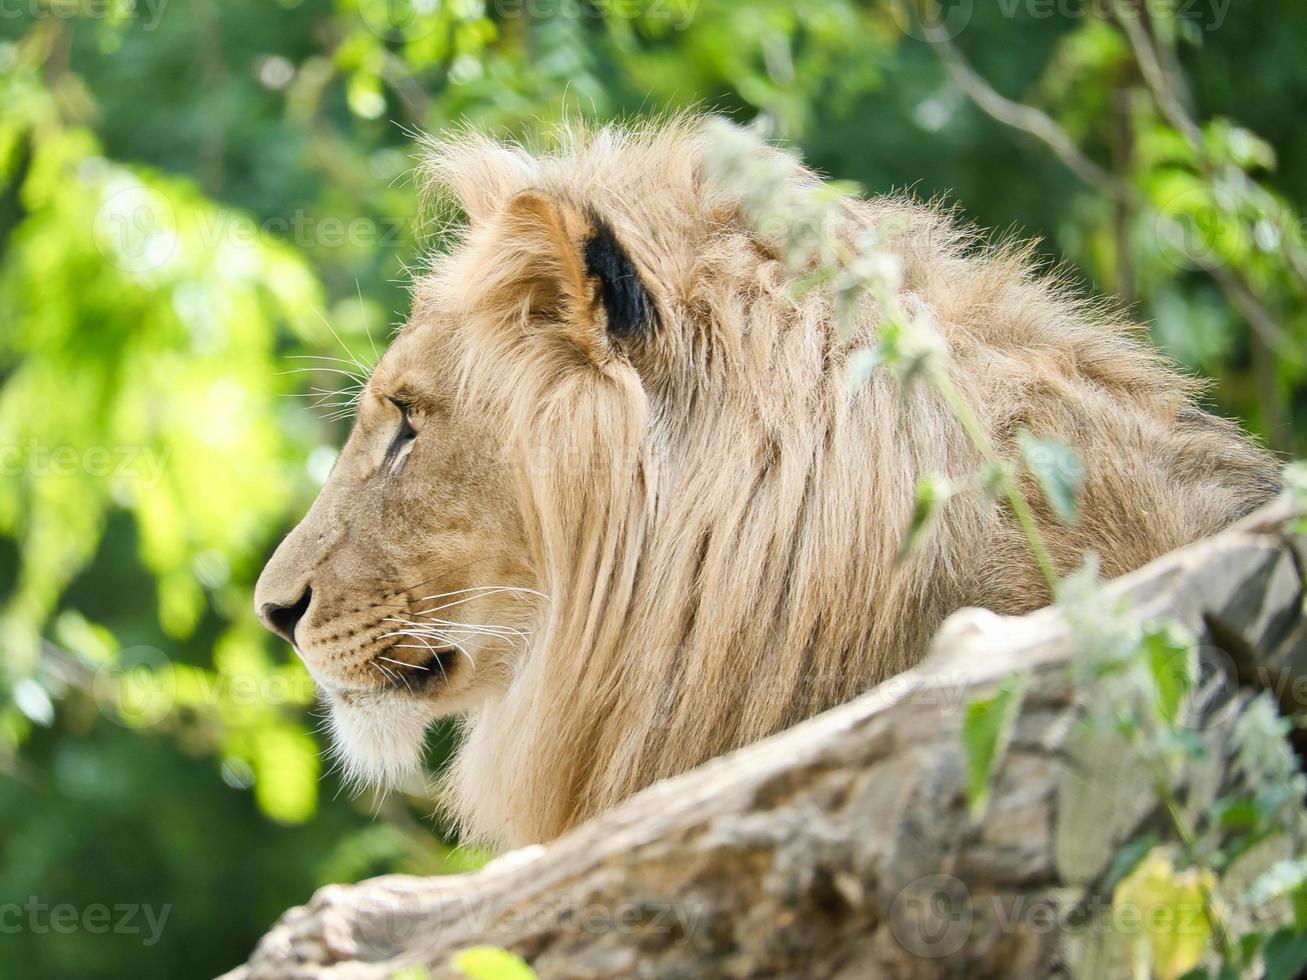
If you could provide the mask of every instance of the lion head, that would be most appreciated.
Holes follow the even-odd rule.
[[[850,386],[846,360],[877,328],[872,308],[848,338],[832,328],[830,301],[817,290],[796,295],[777,255],[745,226],[739,201],[706,175],[701,124],[683,122],[565,134],[555,151],[539,154],[470,134],[433,143],[427,173],[464,215],[458,241],[417,284],[412,314],[362,390],[355,427],[319,499],[274,555],[256,587],[256,607],[268,626],[294,644],[329,701],[338,750],[357,777],[390,781],[417,765],[425,727],[441,714],[463,718],[464,741],[447,779],[453,808],[470,834],[505,845],[547,839],[641,787],[847,699],[920,658],[929,635],[950,610],[972,603],[1012,613],[1048,600],[1009,511],[980,492],[958,494],[907,559],[898,556],[921,474],[973,474],[979,465],[964,433],[935,395],[881,376]],[[1193,387],[1129,334],[1132,327],[1034,274],[1022,249],[978,249],[939,210],[895,199],[848,202],[850,225],[878,225],[902,264],[905,293],[931,310],[947,341],[952,377],[1002,451],[1022,427],[1078,444],[1087,466],[1080,521],[1067,527],[1040,513],[1055,560],[1068,569],[1091,547],[1109,574],[1129,569],[1248,510],[1272,490],[1270,462],[1229,427],[1192,407]]]

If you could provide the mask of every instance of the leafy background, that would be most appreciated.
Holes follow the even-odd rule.
[[[1119,3],[955,0],[926,10],[948,43],[888,0],[748,0],[138,0],[15,0],[0,10],[0,910],[0,976],[211,976],[239,962],[275,917],[321,884],[391,871],[441,873],[476,864],[481,856],[455,846],[421,793],[353,799],[323,763],[311,686],[299,662],[254,623],[249,597],[261,563],[314,497],[348,425],[314,394],[344,387],[317,357],[370,356],[406,312],[408,276],[439,243],[417,207],[413,132],[469,122],[511,134],[533,133],[566,116],[605,118],[700,106],[746,121],[762,113],[822,171],[877,192],[897,189],[956,202],[965,218],[1004,234],[1041,237],[1040,251],[1100,292],[1120,295],[1181,364],[1212,379],[1210,402],[1286,454],[1307,448],[1307,262],[1301,213],[1307,205],[1307,16],[1295,0],[1154,2],[1140,22],[1156,41],[1184,115],[1169,115],[1132,54]],[[980,110],[976,86],[947,67],[961,57],[1002,97],[1041,111],[1099,171],[1088,183],[1039,139]],[[54,926],[32,903],[73,907],[172,906],[161,935]],[[429,763],[439,766],[450,739],[435,738]]]

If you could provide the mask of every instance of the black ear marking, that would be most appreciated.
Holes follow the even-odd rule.
[[[598,278],[601,298],[607,317],[610,332],[620,335],[632,335],[656,322],[656,311],[636,268],[608,224],[604,220],[592,216],[595,230],[585,242],[583,251],[586,273]]]

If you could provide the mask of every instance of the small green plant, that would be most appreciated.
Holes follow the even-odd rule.
[[[458,952],[453,958],[453,966],[470,980],[536,980],[537,975],[525,961],[509,951],[494,946],[477,946]]]
[[[1289,493],[1294,501],[1299,514],[1294,523],[1294,530],[1301,534],[1307,534],[1307,462],[1300,461],[1289,465],[1285,471],[1285,482]]]
[[[971,701],[966,707],[962,729],[963,745],[967,762],[967,793],[973,817],[979,817],[987,804],[994,776],[1001,762],[1011,734],[1013,722],[1019,710],[1025,684],[1023,675],[1013,675],[1006,680],[992,696]]]

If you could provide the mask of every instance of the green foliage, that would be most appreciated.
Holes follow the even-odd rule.
[[[752,134],[721,124],[714,133],[716,176],[738,188],[754,226],[779,251],[798,289],[826,289],[846,334],[867,301],[875,304],[880,326],[875,341],[850,359],[851,384],[862,384],[883,366],[903,388],[924,382],[950,409],[984,465],[977,481],[981,489],[1008,503],[1081,648],[1071,673],[1086,709],[1083,730],[1104,729],[1150,779],[1168,823],[1164,837],[1152,831],[1124,846],[1108,870],[1114,915],[1107,943],[1118,937],[1124,960],[1161,978],[1201,975],[1213,963],[1221,976],[1239,977],[1258,967],[1288,974],[1297,969],[1304,926],[1299,913],[1304,876],[1298,861],[1282,862],[1261,879],[1243,902],[1244,922],[1271,900],[1293,895],[1294,923],[1278,930],[1250,924],[1236,933],[1219,892],[1221,875],[1266,841],[1300,847],[1307,836],[1302,810],[1307,784],[1287,740],[1289,726],[1264,694],[1243,705],[1229,738],[1237,780],[1203,813],[1186,812],[1177,793],[1213,748],[1200,729],[1211,721],[1209,706],[1202,703],[1195,640],[1173,622],[1148,623],[1112,601],[1100,587],[1092,554],[1074,576],[1058,578],[1011,460],[1002,457],[947,372],[948,351],[928,311],[907,311],[900,295],[900,271],[880,254],[875,236],[841,234],[840,191],[828,185],[792,183],[796,164],[784,154],[762,155]],[[961,726],[966,790],[973,820],[982,816],[1020,709],[1025,676],[1016,673],[992,695],[968,703]],[[1056,439],[1038,439],[1020,428],[1015,445],[1056,519],[1073,523],[1084,470],[1073,449]],[[908,554],[955,488],[940,474],[919,478],[903,553]],[[1143,920],[1144,930],[1117,930],[1122,916]],[[1291,467],[1287,475],[1291,492],[1301,497],[1301,474]],[[1249,137],[1246,153],[1264,157]]]
[[[1162,980],[1174,980],[1186,974],[1201,962],[1213,935],[1213,924],[1205,909],[1208,894],[1213,886],[1213,877],[1210,872],[1195,868],[1178,871],[1165,848],[1155,848],[1116,887],[1113,894],[1113,906],[1147,910],[1172,910],[1173,914],[1155,914],[1145,918],[1146,927],[1130,938],[1152,967],[1152,975]]]
[[[1211,699],[1213,683],[1219,691],[1231,678],[1199,678],[1193,641],[1174,625],[1135,626],[1127,611],[1106,608],[1089,585],[1066,592],[1063,601],[1081,648],[1076,680],[1087,708],[1087,728],[1105,726],[1122,736],[1129,763],[1148,772],[1169,824],[1163,837],[1152,831],[1122,847],[1108,880],[1118,923],[1147,909],[1144,930],[1124,930],[1120,934],[1132,957],[1147,959],[1155,977],[1207,976],[1206,967],[1214,965],[1212,976],[1244,976],[1260,962],[1268,975],[1293,976],[1307,924],[1307,869],[1297,857],[1275,863],[1241,894],[1225,883],[1237,879],[1239,863],[1268,848],[1301,847],[1307,833],[1302,811],[1307,785],[1287,738],[1291,726],[1265,694],[1243,704]],[[1235,776],[1205,809],[1183,806],[1174,787],[1211,764],[1211,751],[1229,746]],[[1232,727],[1223,720],[1237,707],[1243,707]]]
[[[1074,450],[1060,440],[1051,438],[1037,439],[1023,428],[1017,432],[1017,443],[1026,466],[1037,480],[1045,498],[1059,520],[1065,523],[1073,523],[1077,515],[1077,502],[1084,475],[1083,466]]]
[[[1262,956],[1264,971],[1264,980],[1297,980],[1307,968],[1307,930],[1285,929],[1278,930],[1267,940]]]
[[[468,948],[454,955],[453,966],[470,980],[535,980],[536,974],[524,960],[514,954],[499,948],[488,946]]]
[[[1140,643],[1140,649],[1146,661],[1153,685],[1155,710],[1163,724],[1175,728],[1178,723],[1187,698],[1193,687],[1193,643],[1172,625],[1166,624],[1159,628],[1145,631]]]
[[[901,547],[900,556],[905,557],[915,549],[927,528],[931,525],[941,509],[953,492],[948,479],[936,476],[926,476],[917,482],[913,511],[910,519],[909,526]]]
[[[1307,462],[1297,462],[1286,467],[1284,477],[1286,486],[1299,514],[1294,526],[1298,533],[1307,534]]]
[[[753,175],[751,206],[806,288],[830,290],[845,324],[859,301],[891,304],[880,344],[853,357],[851,384],[882,370],[905,383],[939,383],[944,354],[930,319],[892,303],[900,272],[870,240],[848,243],[831,234],[830,211],[853,186],[952,195],[981,224],[1044,235],[1046,255],[1069,255],[1085,278],[1135,304],[1167,352],[1213,380],[1213,406],[1243,419],[1279,448],[1304,449],[1307,329],[1302,212],[1307,205],[1307,131],[1295,125],[1307,31],[1290,0],[1234,11],[1218,25],[1176,4],[1149,4],[1162,61],[1177,71],[1196,133],[1177,126],[1150,92],[1122,27],[1091,5],[1077,18],[974,3],[955,42],[1003,93],[1038,104],[1130,192],[1122,202],[1076,182],[1042,146],[974,109],[890,1],[671,0],[661,3],[426,3],[415,0],[17,6],[0,19],[0,820],[0,878],[16,901],[175,904],[158,942],[146,950],[132,935],[22,931],[0,944],[0,973],[30,976],[215,975],[237,962],[276,915],[321,883],[395,870],[425,873],[467,869],[484,857],[442,840],[426,798],[352,801],[321,767],[309,679],[296,658],[256,627],[248,608],[253,578],[276,541],[308,504],[342,436],[334,366],[350,373],[407,311],[406,280],[444,233],[419,215],[408,131],[467,121],[520,134],[567,117],[708,106],[743,120],[766,112],[774,135],[800,141],[811,165],[848,180],[782,198],[785,170]],[[1103,686],[1104,722],[1132,734],[1163,770],[1197,749],[1183,725],[1194,684],[1186,644],[1165,631],[1122,633],[1100,608],[1077,621],[1087,651],[1077,680]],[[1195,832],[1209,866],[1274,837],[1297,793],[1274,714],[1255,716],[1238,737],[1242,781]],[[1019,488],[1022,462],[1058,519],[1074,515],[1075,462],[1039,432],[1011,451],[983,445],[976,483],[1034,524]],[[1008,703],[973,707],[973,804],[1001,762]],[[1289,975],[1302,957],[1301,921],[1253,942],[1267,969]],[[966,482],[924,482],[909,544]],[[752,143],[723,130],[723,172],[749,172]],[[1292,887],[1264,900],[1274,909],[1300,900]],[[1287,479],[1307,496],[1301,465]]]
[[[1014,675],[1002,683],[993,696],[972,701],[967,704],[962,725],[962,742],[966,760],[966,784],[968,798],[973,818],[978,819],[983,813],[989,798],[993,779],[1005,753],[1020,706],[1025,684],[1023,675]]]

